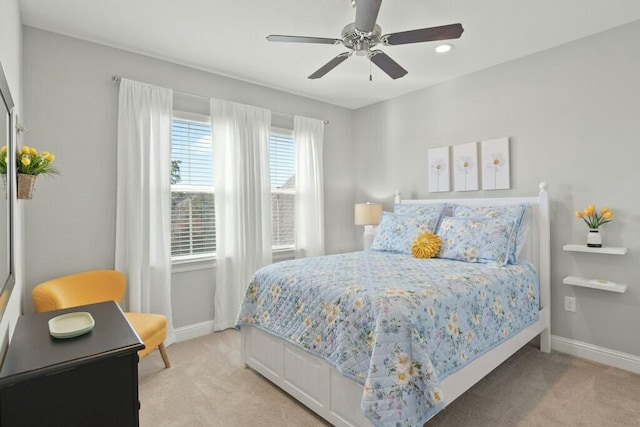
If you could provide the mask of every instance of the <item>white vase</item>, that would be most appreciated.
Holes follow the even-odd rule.
[[[598,248],[602,247],[602,238],[599,229],[589,229],[589,231],[587,237],[587,246],[590,247]]]

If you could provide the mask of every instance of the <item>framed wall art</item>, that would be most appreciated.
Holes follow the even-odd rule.
[[[429,180],[428,184],[429,188],[429,192],[446,192],[450,191],[450,164],[449,147],[447,146],[428,150]]]
[[[510,189],[510,171],[509,148],[509,137],[482,141],[481,146],[482,170],[482,186],[483,190],[489,190]]]
[[[463,144],[453,146],[454,178],[454,191],[473,191],[479,189],[478,174],[478,155],[477,142]]]

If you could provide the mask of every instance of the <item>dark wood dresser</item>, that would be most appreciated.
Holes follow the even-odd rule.
[[[0,427],[27,426],[138,426],[138,360],[137,351],[143,349],[144,345],[131,327],[119,306],[111,301],[67,309],[21,316],[18,320],[0,374]],[[61,314],[81,311],[89,312],[95,320],[95,326],[90,332],[74,338],[56,339],[49,335],[48,320]]]

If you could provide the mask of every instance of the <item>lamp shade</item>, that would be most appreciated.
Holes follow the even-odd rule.
[[[375,225],[379,224],[382,211],[382,204],[378,203],[361,203],[355,205],[354,215],[354,219],[355,225]]]

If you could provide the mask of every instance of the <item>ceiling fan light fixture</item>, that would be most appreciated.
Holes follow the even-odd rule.
[[[435,50],[438,53],[447,53],[451,51],[454,47],[454,45],[450,43],[443,43],[445,44],[441,44],[436,47]]]
[[[370,48],[370,43],[368,40],[364,39],[365,40],[360,40],[356,42],[353,49],[354,49],[356,55],[359,56],[366,56],[369,54]]]

